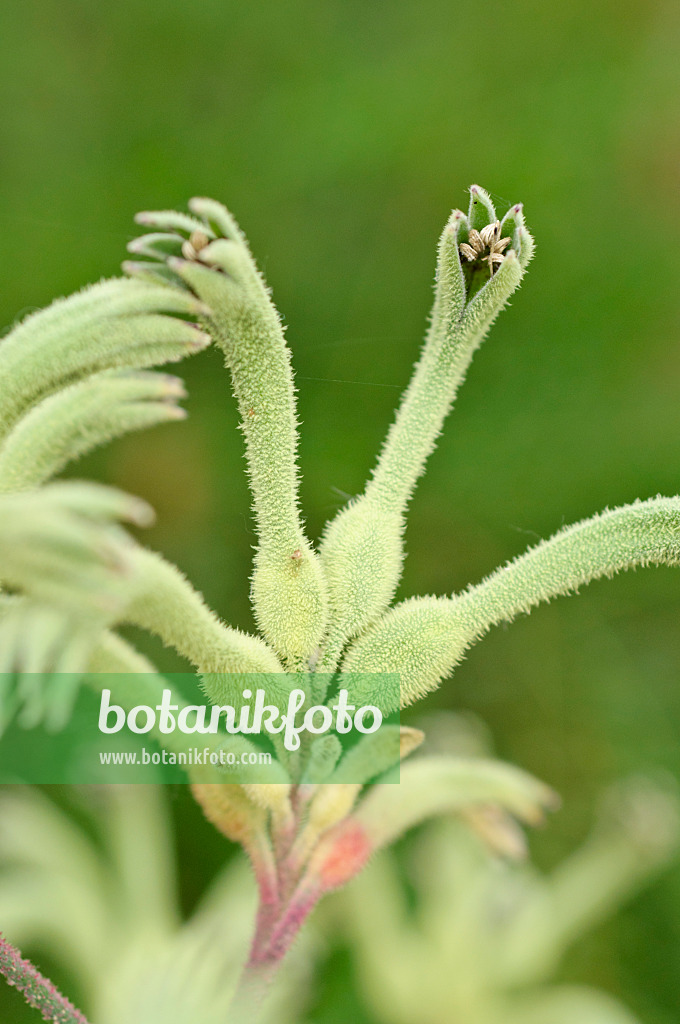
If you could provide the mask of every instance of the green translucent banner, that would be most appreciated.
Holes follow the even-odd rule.
[[[399,782],[399,676],[388,674],[342,674],[212,675],[200,678],[192,674],[92,674],[81,678],[63,674],[23,675],[0,675],[0,687],[10,708],[13,698],[17,711],[0,738],[0,782],[44,784],[130,784],[202,782],[292,784]]]

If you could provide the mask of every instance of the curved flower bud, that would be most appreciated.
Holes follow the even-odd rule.
[[[132,555],[135,543],[118,525],[119,520],[147,526],[153,519],[153,512],[146,503],[112,488],[77,482],[50,484],[38,491],[0,496],[0,580],[31,596],[57,606],[71,609],[84,617],[116,613],[128,598],[134,574]]]
[[[535,826],[542,821],[546,810],[554,809],[560,803],[554,791],[525,772],[510,765],[480,758],[469,759],[431,756],[415,759],[402,770],[399,786],[385,785],[373,787],[352,817],[363,829],[372,851],[392,842],[405,831],[432,816],[477,805],[498,805],[524,823]]]
[[[0,447],[0,491],[25,490],[43,483],[60,472],[67,464],[95,448],[131,431],[185,418],[186,413],[176,402],[186,395],[182,381],[170,375],[145,372],[107,371],[88,378],[47,397],[29,410],[17,423]]]
[[[207,346],[211,339],[192,322],[185,322],[180,316],[197,317],[206,307],[194,297],[178,289],[138,280],[114,279],[90,287],[29,316],[0,341],[0,375],[3,385],[0,395],[0,437],[4,436],[20,416],[46,395],[87,375],[111,368],[142,368],[178,360]]]
[[[252,588],[254,611],[263,634],[290,667],[302,669],[321,641],[327,621],[325,585],[319,561],[303,531],[298,502],[297,425],[291,364],[280,318],[238,226],[224,206],[208,199],[193,199],[189,205],[197,220],[180,215],[144,213],[137,216],[140,223],[174,231],[182,257],[167,255],[167,268],[184,282],[185,286],[211,309],[202,321],[224,353],[241,414],[259,543],[256,554]],[[166,259],[158,247],[167,250],[172,243],[156,234],[131,243],[132,251]]]

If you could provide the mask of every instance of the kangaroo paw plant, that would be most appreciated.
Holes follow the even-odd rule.
[[[329,522],[317,548],[306,535],[300,510],[295,389],[282,322],[240,229],[223,205],[208,199],[192,199],[189,213],[147,211],[136,218],[149,231],[131,243],[125,279],[102,282],[25,319],[0,342],[0,722],[57,729],[68,720],[81,679],[110,692],[124,713],[145,704],[160,710],[168,683],[116,631],[124,623],[150,630],[187,659],[216,714],[247,712],[248,680],[261,680],[270,713],[285,710],[291,727],[310,712],[339,712],[339,694],[381,716],[393,715],[446,680],[469,647],[494,625],[601,576],[638,565],[680,562],[680,498],[657,498],[624,506],[566,528],[460,594],[393,601],[403,565],[405,512],[476,349],[522,280],[534,250],[520,203],[499,218],[486,191],[472,185],[468,213],[454,210],[440,237],[433,311],[421,354],[365,490]],[[193,793],[207,816],[227,838],[243,845],[252,862],[261,895],[253,944],[229,1020],[252,1020],[261,994],[318,898],[357,875],[373,852],[428,815],[490,807],[531,824],[555,801],[549,789],[517,769],[492,760],[444,756],[423,757],[401,769],[400,785],[391,784],[399,761],[418,746],[423,734],[391,723],[344,749],[337,718],[334,729],[290,746],[274,735],[275,758],[263,776],[237,785],[218,767],[192,769]],[[122,524],[145,525],[151,514],[147,504],[100,485],[51,481],[70,460],[133,429],[181,418],[182,382],[149,369],[204,348],[211,340],[222,350],[241,418],[257,539],[250,593],[259,635],[234,630],[213,613],[178,569],[134,540]],[[215,752],[222,745],[254,754],[256,740],[208,738]],[[182,714],[197,710],[171,689],[172,706]],[[176,749],[176,738],[157,728],[153,736],[168,750]]]

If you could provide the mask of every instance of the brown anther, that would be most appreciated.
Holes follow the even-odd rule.
[[[299,561],[302,557],[302,553],[301,549],[298,548],[293,552],[291,556],[292,560],[297,561]]]
[[[496,267],[505,260],[504,251],[510,243],[510,237],[500,238],[501,223],[497,221],[492,224],[487,225],[479,231],[475,229],[470,229],[467,243],[460,243],[459,248],[462,256],[469,262],[484,262],[487,266],[492,276]]]
[[[251,418],[255,416],[255,411],[252,407],[248,409],[247,414],[249,418]]]
[[[204,232],[197,230],[191,233],[189,241],[197,254],[208,245],[211,239]]]
[[[181,250],[185,259],[193,261],[197,260],[200,252],[209,244],[210,240],[208,236],[200,230],[196,230],[191,233],[190,238],[182,243]]]

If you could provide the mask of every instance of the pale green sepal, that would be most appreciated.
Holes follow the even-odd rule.
[[[519,246],[518,253],[519,262],[523,270],[525,270],[529,262],[533,257],[535,250],[535,243],[533,237],[526,228],[523,227],[518,230],[518,242]]]
[[[182,239],[174,233],[154,232],[134,239],[127,246],[128,251],[134,255],[148,257],[152,259],[163,259],[167,256],[182,256]]]
[[[511,206],[501,222],[501,237],[511,236],[510,248],[516,252],[522,269],[525,270],[534,253],[534,241],[525,224],[523,209],[522,203]]]
[[[142,367],[182,358],[184,354],[204,348],[211,339],[194,324],[163,314],[182,312],[196,315],[205,307],[194,298],[180,291],[148,282],[126,280],[105,282],[31,316],[13,330],[0,344],[0,378],[4,382],[0,397],[0,434],[5,433],[26,409],[53,391],[86,375],[116,367]]]
[[[301,785],[326,783],[333,772],[342,752],[342,745],[337,735],[332,734],[315,737],[311,745],[308,761],[301,778]]]
[[[509,250],[498,270],[476,294],[466,307],[460,321],[459,329],[462,343],[474,346],[468,349],[470,357],[485,338],[493,323],[521,282],[523,275],[523,270],[514,250]]]
[[[12,608],[0,617],[0,732],[18,712],[21,727],[30,728],[43,723],[49,731],[57,731],[68,721],[82,676],[87,667],[90,655],[98,640],[100,628],[92,619],[85,623],[61,610],[23,598],[16,600]]]
[[[48,485],[40,490],[0,496],[0,580],[41,601],[76,612],[86,620],[92,616],[113,615],[125,605],[134,581],[133,542],[115,520],[125,520],[148,525],[152,512],[145,503],[113,489],[91,484],[70,482]]]
[[[194,232],[202,232],[211,237],[215,237],[213,232],[206,223],[183,213],[175,211],[142,211],[135,215],[134,219],[137,224],[154,229],[159,232],[168,233],[178,232],[188,238]]]
[[[0,351],[4,355],[13,348],[23,349],[41,344],[45,333],[60,334],[64,329],[69,330],[95,318],[112,318],[145,313],[172,313],[182,315],[197,315],[204,310],[203,304],[188,292],[149,282],[134,281],[124,278],[113,278],[88,286],[68,297],[55,300],[50,306],[30,314],[16,325],[0,342]]]
[[[480,759],[464,759],[432,756],[415,759],[401,769],[400,785],[377,785],[363,800],[352,816],[363,828],[372,849],[376,850],[392,842],[404,832],[432,816],[458,811],[477,805],[499,805],[521,821],[531,825],[540,824],[546,810],[557,806],[557,797],[551,789],[528,774],[503,762]]]
[[[511,237],[510,248],[519,251],[519,233],[521,229],[526,229],[522,202],[510,207],[502,219],[500,237]]]
[[[435,302],[430,316],[431,330],[443,334],[450,333],[463,311],[466,303],[465,284],[459,249],[460,234],[467,229],[467,220],[461,210],[453,210],[439,240],[435,290]]]
[[[235,220],[225,206],[218,202],[205,197],[195,197],[188,201],[189,210],[208,224],[212,231],[218,236],[222,235],[226,238],[246,244],[245,236]]]
[[[165,264],[157,261],[142,261],[124,260],[121,265],[123,272],[130,277],[145,282],[151,282],[163,285],[184,289],[185,285],[181,278]]]
[[[477,185],[470,186],[470,200],[468,216],[469,228],[479,230],[487,225],[495,222],[497,218],[494,205],[488,193],[484,189]]]
[[[383,725],[377,733],[364,736],[346,753],[329,779],[328,783],[357,783],[366,784],[400,762],[401,756],[401,744],[400,725]]]

